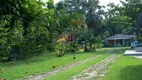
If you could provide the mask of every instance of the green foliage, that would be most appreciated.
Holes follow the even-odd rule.
[[[1,9],[3,9],[0,15],[0,31],[1,29],[0,38],[1,36],[0,45],[1,43],[0,52],[0,57],[2,58],[6,57],[10,59],[8,60],[19,59],[25,59],[30,57],[33,56],[33,53],[38,53],[38,51],[43,51],[41,50],[45,49],[45,40],[48,40],[46,39],[45,38],[47,37],[45,32],[43,30],[39,30],[36,26],[31,24],[34,24],[31,22],[35,21],[36,17],[40,16],[43,11],[42,6],[43,5],[42,2],[33,0],[29,1],[25,0],[22,1],[16,0],[13,2],[9,1],[2,1],[0,4],[3,3],[3,4],[1,5],[6,4],[5,6],[1,6]],[[4,10],[7,8],[8,8],[8,10]],[[38,31],[35,31],[36,30]],[[45,33],[42,33],[43,32]],[[43,38],[44,36],[44,39]]]
[[[57,10],[61,10],[65,8],[64,2],[62,1],[61,1],[56,4],[56,8]]]
[[[93,50],[97,49],[97,44],[93,44],[92,47]]]
[[[10,52],[9,54],[10,47],[11,49],[10,44],[11,43],[10,39],[11,41],[10,34],[5,32],[8,30],[4,28],[0,28],[1,29],[0,32],[0,39],[1,37],[0,42],[0,62],[2,58],[9,56]]]
[[[96,32],[100,34],[98,36],[102,38],[103,39],[108,38],[106,37],[112,36],[116,34],[121,34],[136,35],[138,40],[141,40],[142,39],[141,36],[142,32],[141,34],[141,25],[138,25],[138,17],[140,14],[142,10],[142,5],[141,0],[127,0],[123,1],[124,0],[120,1],[122,4],[122,6],[118,5],[116,5],[113,3],[108,4],[108,9],[105,13],[105,15],[104,13],[105,19],[103,21],[102,27]]]
[[[121,9],[122,15],[124,15],[127,16],[128,18],[131,18],[131,23],[132,23],[133,27],[136,27],[136,32],[139,32],[139,29],[140,27],[137,26],[137,20],[138,20],[138,17],[140,14],[142,10],[142,3],[141,3],[141,0],[136,0],[135,2],[134,0],[126,0],[126,2],[121,1],[124,7],[123,7],[123,9]],[[135,30],[133,30],[134,32]],[[135,28],[134,28],[135,29]],[[138,31],[137,31],[138,30]]]
[[[64,4],[60,2],[57,7],[59,7],[56,9],[54,5],[54,0],[47,0],[49,1],[45,4],[39,0],[40,1],[34,0],[25,0],[21,1],[17,0],[13,1],[9,0],[5,1],[1,0],[0,3],[3,6],[0,6],[0,10],[1,8],[2,10],[0,13],[0,39],[1,37],[0,44],[0,58],[2,58],[6,57],[10,59],[8,60],[23,59],[29,58],[37,54],[41,54],[44,50],[53,51],[55,46],[54,45],[57,39],[59,38],[58,35],[62,34],[65,30],[69,29],[70,31],[71,27],[78,25],[79,21],[79,15],[78,13],[74,13],[71,15],[67,14],[63,7],[65,5]],[[75,19],[76,23],[71,22]],[[62,46],[60,45],[58,44],[58,46]],[[44,9],[43,7],[44,5]]]
[[[97,48],[102,48],[104,46],[103,43],[98,43],[97,46]]]
[[[68,46],[69,45],[65,42],[63,41],[61,42],[57,42],[55,45],[55,52],[57,56],[57,57],[61,57],[64,56],[65,52],[66,53]]]
[[[54,8],[54,0],[48,0],[47,4],[47,8],[52,9]]]
[[[100,49],[101,48],[104,46],[102,42],[100,41],[102,40],[94,40],[92,45],[92,49],[94,49],[94,50],[98,48]]]
[[[79,51],[80,47],[80,43],[79,45],[77,42],[71,42],[67,45],[69,45],[67,49],[68,52],[74,52]]]
[[[88,49],[91,50],[93,42],[91,41],[94,41],[94,37],[98,36],[100,33],[100,31],[102,23],[102,16],[104,13],[103,9],[102,11],[102,6],[100,6],[98,0],[86,0],[88,1],[84,0],[73,0],[69,1],[71,0],[66,0],[66,4],[71,4],[66,7],[68,7],[67,10],[70,14],[77,13],[81,13],[83,16],[84,21],[81,21],[85,23],[86,23],[87,27],[87,31],[83,32],[80,32],[82,36],[85,40],[86,42],[85,51],[88,51],[87,47],[87,43],[89,43],[90,48]]]
[[[102,27],[105,29],[106,28],[107,32],[109,30],[110,35],[121,34],[119,33],[126,34],[130,34],[132,31],[132,27],[131,18],[130,18],[126,16],[115,16],[113,17],[112,17],[108,19],[107,19],[106,23],[108,23],[104,26],[106,27]]]

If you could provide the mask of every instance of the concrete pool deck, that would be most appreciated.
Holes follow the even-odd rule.
[[[137,52],[134,50],[126,50],[124,54],[124,56],[132,56],[137,58],[142,59],[142,52]]]

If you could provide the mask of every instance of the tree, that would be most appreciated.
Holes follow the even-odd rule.
[[[142,10],[142,5],[141,0],[125,0],[127,1],[122,1],[120,2],[124,5],[123,6],[121,9],[121,14],[130,18],[131,18],[131,22],[133,27],[133,30],[132,31],[136,33],[138,40],[142,40],[142,38],[140,37],[142,33],[141,32],[141,26],[138,26],[137,21],[138,23],[138,17],[140,14]]]
[[[51,9],[55,8],[54,4],[54,0],[48,0],[47,4],[47,8],[50,9]]]
[[[31,34],[30,30],[32,22],[36,20],[37,17],[41,15],[43,11],[42,7],[43,3],[39,1],[31,0],[32,1],[26,0],[21,0],[23,1],[17,0],[13,1],[15,2],[9,0],[5,1],[2,0],[0,3],[1,5],[5,4],[7,5],[1,6],[1,8],[2,10],[0,14],[1,14],[0,16],[2,17],[1,20],[2,25],[0,25],[0,29],[2,30],[6,30],[3,32],[1,32],[1,37],[2,39],[6,39],[7,42],[4,43],[3,48],[2,47],[0,48],[4,51],[6,51],[9,53],[6,55],[4,55],[10,59],[14,58],[15,59],[24,59],[28,57],[28,55],[32,55],[33,52],[35,51],[35,52],[40,49],[39,46],[41,44],[37,44],[39,43],[39,41],[32,38],[34,36],[30,36]],[[38,46],[37,49],[32,49],[36,46]],[[33,42],[34,42],[34,44],[30,44]],[[3,40],[0,41],[3,43]],[[3,54],[4,54],[4,52],[0,53]],[[4,25],[3,23],[4,21]],[[7,35],[4,35],[5,34]],[[35,44],[37,45],[34,45]]]
[[[117,34],[131,34],[132,30],[131,27],[132,29],[132,24],[130,22],[131,18],[130,18],[126,16],[118,16],[120,15],[116,16],[106,19],[106,21],[105,28],[104,26],[102,30],[106,29],[104,30],[109,31],[111,36]]]
[[[102,16],[101,16],[103,13],[101,9],[101,6],[98,5],[99,2],[96,0],[89,0],[83,3],[84,8],[83,6],[84,9],[85,7],[86,15],[85,13],[85,18],[88,30],[89,30],[91,36],[90,36],[90,41],[89,39],[90,43],[89,41],[90,47],[90,51],[92,47],[92,40],[91,39],[93,39],[93,37],[98,35],[97,32],[100,28],[101,26],[101,24]]]
[[[119,8],[120,10],[119,6],[120,7],[119,5],[115,5],[114,3],[109,3],[106,8],[107,8],[107,10],[104,15],[106,19],[107,18],[111,18],[111,17],[119,15],[120,11]]]
[[[56,10],[60,10],[65,9],[65,5],[63,1],[61,1],[57,3],[56,6]]]
[[[90,38],[92,38],[97,35],[98,28],[99,30],[101,26],[101,24],[102,16],[104,12],[103,11],[101,8],[102,7],[97,4],[99,3],[98,0],[76,0],[78,1],[74,0],[67,0],[68,8],[67,10],[71,13],[73,12],[77,12],[84,15],[84,18],[87,25],[87,27],[91,35]],[[90,51],[91,49],[91,41],[90,43]]]

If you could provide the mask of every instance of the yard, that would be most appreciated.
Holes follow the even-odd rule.
[[[130,44],[133,42],[142,42],[142,0],[79,0],[13,0],[0,0],[0,80],[91,80],[138,80],[142,80],[142,67],[142,59],[139,59],[132,56],[125,56],[123,55],[126,50],[130,48]],[[137,46],[142,47],[140,43],[138,43]]]
[[[71,63],[82,60],[88,58],[99,55],[99,54],[104,52],[105,51],[101,51],[97,53],[96,54],[92,52],[88,53],[76,53],[76,57],[77,57],[74,61],[73,56],[73,54],[72,53],[68,53],[65,57],[59,58],[58,59],[54,53],[48,54],[48,53],[38,57],[35,57],[31,59],[22,61],[12,62],[7,63],[3,64],[0,65],[1,67],[0,66],[1,70],[0,68],[1,72],[0,77],[6,79],[6,80],[17,79],[23,77],[27,77],[29,75],[39,74],[53,70],[55,69],[51,67],[55,66],[57,68],[60,66],[64,66],[70,63]]]
[[[125,56],[123,56],[124,51],[128,48],[104,48],[102,49],[97,49],[97,51],[95,52],[87,52],[87,53],[79,51],[80,52],[72,53],[68,53],[63,57],[57,58],[55,55],[55,53],[46,53],[40,56],[36,56],[30,59],[25,60],[6,63],[1,64],[0,71],[0,78],[3,79],[9,80],[20,79],[41,80],[43,79],[48,80],[66,80],[71,79],[69,80],[83,79],[87,79],[85,80],[92,79],[100,79],[100,78],[104,80],[141,80],[142,78],[140,74],[142,73],[141,70],[142,70],[141,66],[142,64],[141,59],[137,59],[133,57]],[[73,55],[76,55],[76,59],[73,59]]]
[[[142,59],[138,59],[133,57],[127,56],[121,56],[113,65],[109,72],[107,73],[103,80],[142,80],[142,75],[141,77],[142,71]]]

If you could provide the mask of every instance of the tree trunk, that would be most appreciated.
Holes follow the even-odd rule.
[[[67,50],[68,46],[68,42],[64,45],[65,47],[65,49],[63,55],[64,56]]]
[[[87,44],[85,40],[85,45],[84,52],[88,52]]]
[[[92,49],[92,43],[90,41],[89,45],[90,43],[89,47],[90,45],[89,51],[93,50]]]

